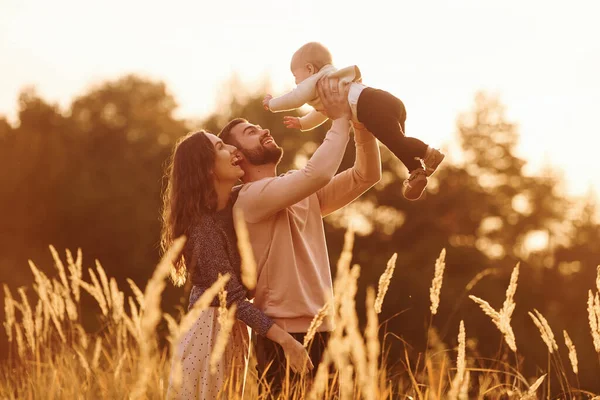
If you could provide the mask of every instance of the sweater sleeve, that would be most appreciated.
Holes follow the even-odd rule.
[[[246,299],[247,291],[240,281],[234,270],[230,271],[231,277],[227,284],[227,306],[230,307],[234,302],[237,306],[237,318],[253,329],[256,332],[262,336],[266,336],[268,331],[274,323],[272,320],[261,311],[252,303]]]
[[[191,239],[192,241],[192,250],[196,264],[195,268],[200,269],[199,273],[203,274],[207,281],[214,283],[217,279],[219,273],[223,275],[228,273],[231,277],[226,286],[227,296],[227,306],[230,307],[234,302],[237,306],[237,310],[236,317],[250,327],[260,335],[264,336],[274,323],[271,319],[246,299],[246,289],[241,282],[237,272],[232,265],[228,256],[225,242],[221,240],[215,240],[215,236],[221,234],[218,227],[207,218],[203,218]],[[202,292],[207,288],[203,288]]]
[[[306,131],[311,130],[321,125],[326,121],[327,121],[328,117],[321,113],[315,110],[313,110],[304,116],[299,118],[301,126],[301,131]]]
[[[278,177],[268,178],[246,184],[241,190],[235,207],[239,207],[244,212],[245,218],[251,224],[267,218],[313,194],[326,185],[332,178],[339,167],[349,139],[349,122],[345,119],[338,119],[333,122],[331,129],[327,133],[323,142],[313,155],[304,168]]]
[[[317,97],[316,85],[322,74],[315,74],[306,79],[302,82],[293,90],[281,96],[273,98],[269,101],[269,109],[273,112],[279,112],[293,110],[298,108]]]
[[[320,204],[322,216],[325,216],[345,206],[357,198],[367,190],[376,184],[381,178],[381,163],[379,147],[376,138],[361,124],[355,124],[355,133],[356,157],[354,166],[338,174],[325,186],[317,192]]]

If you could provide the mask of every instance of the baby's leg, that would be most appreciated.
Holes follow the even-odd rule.
[[[404,125],[406,117],[406,111],[404,105],[399,99],[387,92],[381,90],[370,88],[365,88],[360,95],[357,106],[357,112],[359,121],[365,125],[367,129],[383,143],[407,168],[409,172],[422,168],[421,163],[419,159],[424,158],[428,145],[418,139],[405,136]]]

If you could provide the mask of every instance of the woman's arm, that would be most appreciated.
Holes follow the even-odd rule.
[[[303,371],[306,367],[312,370],[312,365],[308,356],[302,345],[275,323],[252,303],[246,299],[246,289],[242,284],[235,268],[231,265],[225,241],[229,236],[210,218],[203,218],[201,223],[194,235],[191,236],[193,253],[197,261],[196,268],[203,268],[203,273],[215,280],[218,274],[230,274],[230,279],[226,285],[227,297],[227,308],[236,303],[237,309],[236,318],[245,323],[258,333],[279,344],[290,360],[290,364],[294,371]],[[215,238],[222,238],[225,240],[215,240]],[[234,243],[228,244],[235,247]]]

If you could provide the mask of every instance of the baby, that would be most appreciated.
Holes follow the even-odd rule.
[[[391,151],[408,168],[409,176],[403,183],[403,196],[409,200],[419,200],[427,184],[427,177],[433,174],[445,157],[440,151],[429,146],[418,139],[405,136],[406,110],[402,101],[385,91],[368,87],[362,84],[360,70],[355,65],[338,70],[332,65],[332,57],[328,49],[320,43],[312,42],[304,45],[294,53],[291,62],[291,71],[295,78],[296,88],[287,94],[274,98],[270,94],[264,97],[263,106],[274,113],[296,109],[307,103],[315,109],[301,118],[285,116],[283,121],[287,128],[295,128],[305,131],[313,129],[326,121],[328,117],[320,112],[322,105],[315,86],[321,77],[338,78],[340,85],[349,84],[348,101],[355,121],[361,123]]]

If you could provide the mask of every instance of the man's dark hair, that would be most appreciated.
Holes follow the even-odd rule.
[[[247,123],[248,121],[243,118],[235,118],[227,123],[223,129],[219,132],[218,136],[224,143],[238,147],[237,142],[231,133],[232,129],[236,126],[241,123]]]

